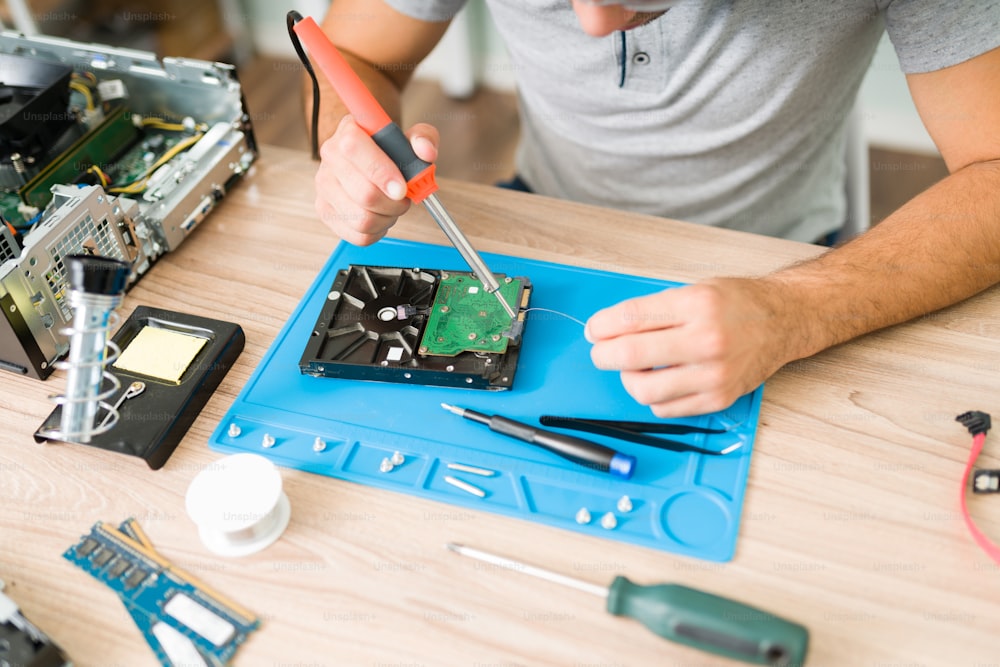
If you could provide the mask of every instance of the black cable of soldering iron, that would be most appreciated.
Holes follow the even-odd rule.
[[[294,25],[303,19],[302,15],[293,9],[287,13],[286,18],[287,29],[294,48],[299,58],[312,81],[312,102],[311,135],[312,158],[319,161],[319,153],[318,130],[320,102],[320,91],[317,78],[307,56],[304,51],[297,35],[293,29]]]

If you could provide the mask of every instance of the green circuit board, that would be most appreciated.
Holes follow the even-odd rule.
[[[454,356],[466,351],[489,353],[506,353],[509,340],[508,335],[512,322],[494,294],[487,292],[481,282],[472,273],[442,273],[418,352],[423,355]],[[528,290],[522,288],[522,280],[497,274],[501,295],[517,311],[526,306]]]

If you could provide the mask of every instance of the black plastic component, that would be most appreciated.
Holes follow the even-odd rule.
[[[120,421],[108,431],[93,437],[87,445],[142,458],[153,469],[159,469],[165,464],[203,407],[242,351],[245,341],[244,331],[237,324],[161,309],[139,306],[125,322],[112,339],[123,351],[137,334],[146,327],[162,328],[208,340],[175,384],[113,367],[107,369],[119,379],[123,387],[108,401],[114,403],[133,381],[141,381],[146,385],[143,393],[122,403],[119,409]],[[59,428],[62,407],[56,407],[33,437],[39,442],[47,440],[40,432]],[[104,411],[99,411],[98,421],[104,417]]]
[[[0,311],[3,315],[0,319],[0,352],[3,356],[0,360],[0,369],[38,379],[46,379],[55,369],[46,359],[22,314],[10,293],[0,295]]]
[[[993,493],[1000,493],[1000,470],[994,470],[981,469],[974,471],[972,489],[974,493],[988,494]]]
[[[73,70],[70,66],[9,54],[0,54],[0,154],[6,158],[17,152],[23,156],[37,156],[47,152],[68,127],[77,121],[68,111],[70,95],[69,83]]]
[[[989,414],[979,411],[968,411],[957,416],[955,420],[962,423],[969,431],[973,436],[987,433],[991,427],[991,419]]]
[[[51,639],[17,612],[11,619],[0,619],[0,667],[69,667],[68,658]]]
[[[82,291],[89,294],[110,295],[123,294],[130,274],[130,268],[128,264],[118,259],[94,255],[71,255],[66,258],[69,283],[72,289]]]
[[[374,134],[371,139],[394,161],[407,181],[411,180],[425,171],[432,164],[419,158],[415,153],[410,142],[401,129],[396,123],[390,123]]]

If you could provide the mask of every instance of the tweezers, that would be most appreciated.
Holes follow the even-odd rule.
[[[655,433],[680,435],[687,434],[725,434],[726,430],[667,423],[591,419],[543,415],[538,419],[542,425],[586,432],[606,436],[676,452],[690,452],[709,455],[725,455],[741,447],[742,441],[733,444],[720,451],[707,449],[678,441],[646,434]]]

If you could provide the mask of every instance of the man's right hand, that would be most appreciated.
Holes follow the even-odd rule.
[[[342,118],[334,134],[320,146],[321,163],[316,175],[316,209],[322,221],[342,239],[352,244],[362,246],[371,245],[383,237],[400,216],[408,210],[411,201],[406,197],[406,183],[397,166],[375,143],[351,116],[347,115]],[[413,126],[406,133],[417,156],[428,162],[436,161],[439,134],[436,128],[428,124],[421,123]]]

